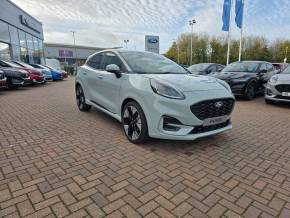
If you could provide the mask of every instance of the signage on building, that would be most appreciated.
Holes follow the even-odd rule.
[[[153,52],[154,53],[158,53],[159,55],[159,36],[152,36],[146,35],[145,38],[145,51]]]
[[[20,20],[21,24],[22,24],[31,29],[39,33],[41,32],[37,29],[37,25],[34,20],[29,17],[22,15],[20,15]]]
[[[62,58],[62,57],[65,58],[72,58],[73,56],[73,51],[71,50],[59,50],[59,57]]]

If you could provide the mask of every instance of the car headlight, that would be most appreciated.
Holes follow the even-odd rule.
[[[175,99],[179,99],[181,100],[185,99],[185,97],[183,93],[177,89],[168,84],[158,81],[154,79],[150,79],[151,88],[155,93],[164,97]]]
[[[232,92],[231,88],[230,88],[229,84],[222,80],[218,79],[217,80],[218,84],[219,83],[223,86],[229,91]]]
[[[272,83],[276,83],[278,80],[278,76],[272,76],[270,79],[271,84]]]

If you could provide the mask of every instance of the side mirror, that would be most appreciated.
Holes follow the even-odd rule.
[[[261,70],[259,73],[259,74],[263,74],[267,73],[267,70],[263,69],[265,70]]]
[[[110,72],[115,74],[117,78],[120,78],[121,76],[121,71],[119,67],[120,66],[118,66],[115,64],[109,64],[111,65],[107,65],[105,69],[107,72]]]

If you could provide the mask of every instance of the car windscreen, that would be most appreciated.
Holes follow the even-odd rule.
[[[120,52],[120,53],[134,73],[147,74],[188,74],[189,72],[179,65],[165,57],[164,56],[148,52],[139,52],[131,51],[133,52],[125,51]]]
[[[223,72],[247,72],[252,73],[256,72],[259,66],[259,63],[251,62],[236,62],[226,66],[223,70]]]
[[[207,70],[207,68],[212,64],[197,64],[190,66],[188,69],[189,71],[194,72],[203,72]]]
[[[19,65],[12,62],[6,61],[0,61],[0,66],[5,67],[14,67],[16,68],[23,67]]]
[[[288,66],[288,67],[284,69],[281,73],[282,74],[290,74],[290,66]]]

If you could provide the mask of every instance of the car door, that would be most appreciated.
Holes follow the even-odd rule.
[[[87,67],[80,68],[82,69],[78,72],[81,74],[82,82],[84,85],[85,92],[87,96],[85,97],[89,100],[95,102],[93,103],[98,103],[98,102],[100,98],[100,93],[102,84],[100,79],[102,74],[101,73],[102,69],[101,68],[101,64],[103,60],[104,53],[98,53],[93,56],[87,61],[86,66]]]
[[[101,75],[100,81],[102,84],[99,93],[99,98],[100,96],[99,102],[105,109],[113,113],[117,114],[119,111],[120,97],[119,93],[123,79],[124,77],[117,78],[116,74],[105,70],[107,65],[113,64],[118,65],[121,71],[125,71],[125,67],[123,63],[116,53],[112,52],[106,52],[105,51],[103,60],[101,65],[102,71],[100,71],[100,77]]]

